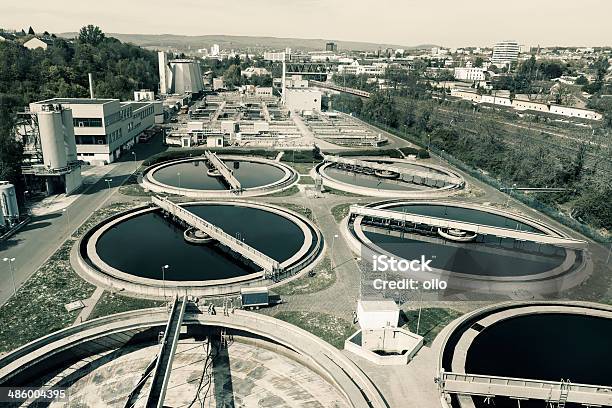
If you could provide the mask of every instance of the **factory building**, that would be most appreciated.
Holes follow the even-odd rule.
[[[160,81],[160,94],[175,94],[198,93],[204,90],[204,87],[200,65],[197,61],[189,59],[182,59],[168,60],[168,55],[161,50],[158,54]]]
[[[80,168],[82,162],[95,165],[112,163],[133,146],[144,133],[154,126],[156,117],[163,116],[162,106],[160,101],[122,102],[116,99],[55,98],[38,102],[31,103],[26,111],[20,114],[20,120],[17,126],[17,133],[24,145],[24,160],[22,168],[27,189],[31,191],[44,191],[48,194],[63,193],[70,194],[80,187],[82,183]]]

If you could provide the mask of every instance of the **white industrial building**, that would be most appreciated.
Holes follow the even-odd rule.
[[[518,61],[518,57],[520,52],[520,45],[515,41],[502,41],[494,45],[491,59],[491,63],[497,66],[502,66],[509,65],[513,62]]]
[[[161,50],[158,55],[160,82],[160,94],[174,94],[197,93],[203,91],[204,87],[200,65],[197,61],[189,59],[180,59],[168,60],[168,55]]]
[[[161,101],[127,102],[121,102],[117,99],[59,98],[55,98],[30,104],[30,112],[35,113],[39,120],[46,115],[45,111],[58,109],[62,111],[70,110],[72,122],[64,121],[62,125],[66,132],[73,134],[76,148],[76,159],[93,164],[103,164],[112,163],[135,144],[142,133],[155,125],[155,117],[163,114]],[[41,140],[43,136],[44,128],[40,128]]]

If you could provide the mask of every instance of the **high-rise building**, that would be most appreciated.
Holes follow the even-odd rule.
[[[491,61],[493,65],[500,66],[508,65],[517,61],[520,51],[520,45],[515,41],[501,41],[494,45]]]
[[[213,44],[211,47],[211,53],[210,51],[211,56],[218,56],[220,53],[220,48],[218,44]]]
[[[333,42],[327,42],[326,45],[326,51],[336,52],[337,50],[337,44]]]

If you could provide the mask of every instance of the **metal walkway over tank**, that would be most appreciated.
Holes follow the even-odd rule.
[[[413,182],[411,183],[437,186],[460,185],[464,182],[461,178],[438,173],[433,171],[426,171],[396,166],[388,164],[382,164],[372,161],[368,161],[356,159],[351,159],[338,156],[325,156],[324,161],[335,164],[354,169],[370,169],[374,171],[388,171],[400,174],[403,180]]]
[[[242,190],[241,184],[235,177],[232,172],[222,160],[218,158],[216,154],[206,150],[205,153],[205,157],[209,162],[222,176],[228,184],[232,190]]]
[[[266,272],[273,273],[283,272],[279,262],[247,244],[237,239],[220,228],[165,198],[154,196],[151,202],[175,217],[180,219],[195,228],[207,234],[217,241],[233,251],[238,253],[263,268]]]
[[[171,311],[167,322],[154,371],[153,370],[151,385],[147,397],[146,408],[163,408],[166,390],[168,385],[172,368],[172,364],[180,334],[180,330],[184,317],[187,300],[185,296],[181,298],[175,296]]]
[[[571,383],[567,381],[556,382],[516,378],[443,372],[438,380],[443,393],[490,397],[501,396],[519,399],[534,399],[543,400],[561,406],[561,402],[576,403],[591,406],[612,406],[612,387]]]
[[[482,235],[490,235],[505,238],[510,238],[521,241],[527,241],[574,249],[584,249],[587,245],[586,241],[565,237],[552,236],[544,234],[473,223],[415,214],[383,209],[370,208],[357,205],[350,206],[350,214],[360,216],[376,219],[397,221],[402,223],[421,224],[442,228],[451,229],[457,229],[463,231],[472,232]]]

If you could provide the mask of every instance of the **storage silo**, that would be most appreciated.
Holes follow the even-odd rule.
[[[15,189],[14,185],[11,184],[7,181],[0,181],[0,203],[1,211],[5,220],[4,222],[8,221],[12,224],[19,219],[19,211]]]
[[[64,142],[67,160],[68,163],[75,162],[77,159],[77,150],[75,137],[74,132],[72,109],[62,108],[61,112],[64,132]]]
[[[41,112],[37,112],[40,140],[44,165],[50,169],[58,169],[67,167],[67,159],[65,143],[65,134],[61,108],[59,105],[46,105]]]

